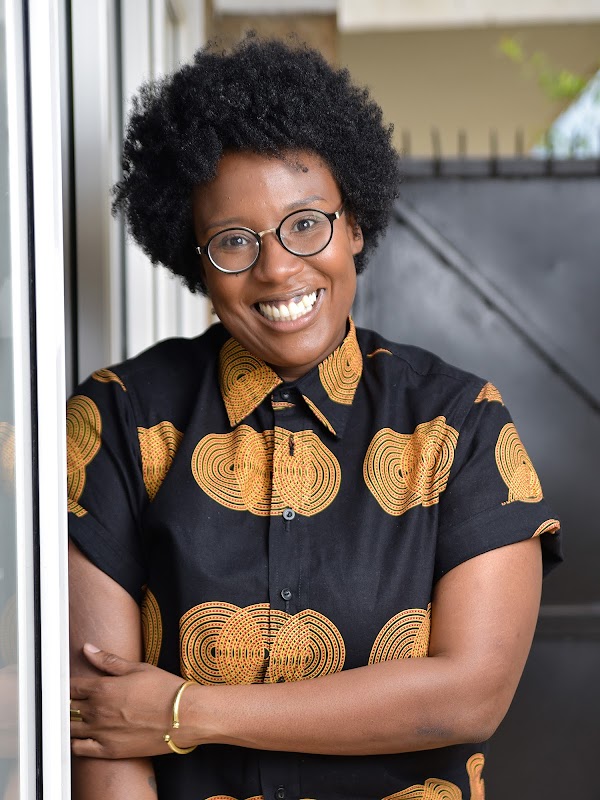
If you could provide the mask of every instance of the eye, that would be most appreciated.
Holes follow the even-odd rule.
[[[245,232],[237,230],[238,231],[228,231],[216,237],[212,243],[212,247],[221,251],[233,251],[255,246],[257,242]]]
[[[324,218],[318,214],[305,214],[294,219],[290,229],[291,233],[296,234],[311,233],[317,228],[324,223]]]

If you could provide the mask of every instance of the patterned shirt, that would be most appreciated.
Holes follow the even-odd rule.
[[[206,686],[304,680],[391,659],[427,657],[432,593],[436,580],[463,561],[503,545],[540,535],[546,571],[561,560],[558,527],[543,499],[540,482],[496,387],[417,348],[391,343],[371,331],[355,329],[351,320],[346,338],[328,358],[295,383],[284,383],[270,367],[247,351],[219,323],[194,340],[167,340],[121,365],[94,373],[78,390],[68,406],[70,536],[87,557],[122,586],[141,604],[146,661]],[[224,745],[203,745],[185,757],[169,754],[154,759],[160,797],[182,800],[468,800],[484,800],[484,746],[467,744],[419,752],[354,757],[263,751]]]

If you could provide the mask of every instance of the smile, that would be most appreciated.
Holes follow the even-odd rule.
[[[257,307],[262,316],[272,321],[287,320],[293,321],[305,315],[311,311],[317,299],[320,289],[319,292],[314,291],[301,297],[296,297],[287,302],[280,301],[269,303],[258,303]]]

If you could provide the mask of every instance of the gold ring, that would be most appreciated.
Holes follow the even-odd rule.
[[[72,707],[70,707],[70,721],[79,721],[79,722],[83,721],[83,718],[80,710]]]

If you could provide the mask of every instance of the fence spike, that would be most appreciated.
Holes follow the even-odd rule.
[[[467,154],[467,132],[463,129],[458,130],[458,156],[461,158],[466,158]]]
[[[522,128],[517,128],[515,135],[515,154],[517,158],[524,158],[524,132]]]

